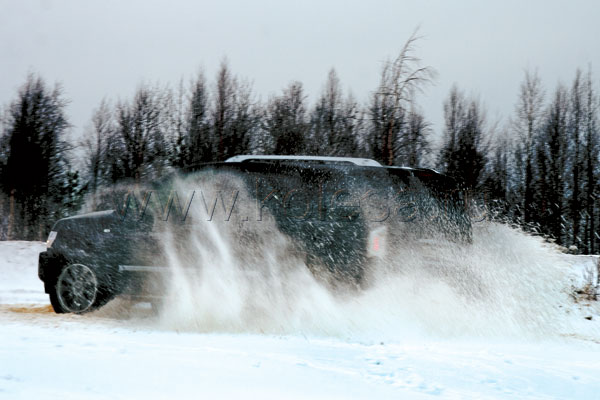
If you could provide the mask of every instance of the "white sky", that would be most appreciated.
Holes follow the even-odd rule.
[[[524,69],[537,67],[548,91],[554,88],[558,80],[570,83],[576,68],[591,65],[598,81],[600,77],[600,2],[592,0],[562,1],[392,1],[313,1],[256,0],[248,1],[32,1],[0,0],[0,104],[5,105],[12,100],[29,71],[39,73],[50,83],[60,81],[71,103],[68,110],[75,132],[81,132],[103,97],[113,99],[130,97],[141,81],[176,84],[182,76],[188,80],[201,67],[211,81],[223,57],[227,56],[234,73],[251,80],[256,93],[264,100],[270,95],[278,92],[292,80],[302,81],[312,101],[320,92],[329,69],[335,66],[344,88],[350,88],[358,99],[365,102],[377,85],[382,61],[396,54],[414,29],[420,25],[425,38],[418,43],[418,56],[440,73],[436,83],[418,100],[437,131],[441,130],[443,101],[454,81],[468,93],[481,97],[491,119],[499,119],[512,113]]]

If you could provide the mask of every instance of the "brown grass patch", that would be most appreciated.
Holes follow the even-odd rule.
[[[51,305],[42,305],[38,306],[38,305],[25,306],[19,305],[21,306],[10,306],[6,307],[6,311],[17,313],[34,314],[38,314],[55,313]]]

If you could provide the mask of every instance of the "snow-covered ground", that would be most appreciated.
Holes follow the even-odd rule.
[[[57,315],[52,312],[37,276],[37,255],[44,247],[44,243],[0,242],[0,398],[12,399],[153,398],[327,398],[573,398],[600,398],[600,317],[597,302],[564,296],[558,306],[560,315],[538,321],[561,321],[560,328],[544,330],[539,336],[524,328],[523,335],[511,328],[506,334],[484,329],[489,320],[480,315],[473,317],[475,328],[469,329],[470,316],[458,312],[473,312],[474,308],[451,308],[443,304],[446,293],[443,286],[435,287],[442,297],[431,297],[423,287],[418,294],[428,295],[429,307],[439,309],[435,314],[416,301],[409,304],[423,318],[436,324],[460,321],[453,329],[441,327],[437,330],[404,311],[378,333],[376,324],[385,321],[366,314],[380,313],[374,298],[361,298],[362,306],[355,305],[347,309],[331,306],[332,299],[322,298],[326,317],[345,328],[340,330],[314,328],[326,319],[309,316],[304,331],[299,318],[279,329],[271,323],[264,323],[265,333],[261,333],[261,325],[221,325],[195,326],[186,320],[158,317],[142,303],[125,311],[118,299],[104,310],[84,315]],[[580,287],[594,277],[597,258],[554,254],[552,259],[566,269],[564,287]],[[373,329],[366,332],[359,319],[365,319]],[[518,300],[545,303],[544,297]],[[490,308],[489,315],[500,318],[504,315]],[[383,311],[389,313],[390,303],[382,304]],[[413,322],[428,329],[412,329]],[[394,297],[391,291],[382,291],[386,297]],[[336,310],[347,315],[336,316],[330,313]],[[477,255],[478,262],[489,262]],[[499,307],[512,303],[503,300]],[[533,306],[524,311],[538,310]]]
[[[31,303],[47,303],[47,297],[43,289],[43,284],[39,279],[37,275],[38,254],[46,249],[45,243],[37,242],[11,241],[0,241],[0,304]]]

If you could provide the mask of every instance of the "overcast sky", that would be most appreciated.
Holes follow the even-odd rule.
[[[436,83],[418,101],[437,131],[441,130],[443,101],[453,83],[482,99],[492,120],[508,117],[514,108],[519,84],[526,68],[538,68],[547,90],[553,90],[558,80],[569,84],[577,67],[587,68],[590,63],[598,81],[600,77],[600,2],[593,0],[565,1],[383,1],[312,1],[259,0],[243,1],[35,1],[0,0],[0,105],[9,104],[29,71],[38,73],[49,82],[61,82],[70,103],[68,111],[75,132],[81,132],[89,123],[93,110],[104,96],[109,99],[130,98],[141,81],[176,84],[181,77],[189,80],[201,67],[211,81],[224,55],[235,73],[252,81],[255,92],[264,100],[277,93],[292,80],[301,80],[312,101],[320,91],[329,70],[335,67],[345,90],[350,89],[359,100],[366,102],[377,84],[382,63],[386,58],[395,56],[417,25],[424,37],[418,44],[418,54],[426,65],[434,67],[439,73]]]

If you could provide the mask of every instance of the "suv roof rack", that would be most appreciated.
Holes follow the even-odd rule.
[[[276,155],[239,155],[227,159],[225,162],[244,162],[277,161],[288,161],[307,162],[338,164],[350,164],[360,166],[381,167],[380,163],[374,160],[365,158],[341,157],[311,156],[298,156]]]

